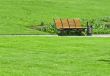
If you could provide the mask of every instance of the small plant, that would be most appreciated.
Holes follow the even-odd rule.
[[[45,25],[43,21],[40,23],[40,26],[44,26]]]
[[[57,31],[57,30],[54,23],[52,23],[48,26],[47,31],[47,32],[52,33],[56,33]]]

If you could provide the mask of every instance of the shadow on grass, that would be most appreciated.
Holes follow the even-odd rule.
[[[110,59],[101,59],[97,61],[105,62],[109,64],[110,64]]]

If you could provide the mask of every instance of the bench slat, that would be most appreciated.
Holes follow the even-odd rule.
[[[59,19],[60,20],[55,20],[55,24],[57,29],[59,29],[63,27],[62,25],[62,21]]]
[[[80,28],[81,26],[80,20],[78,19],[74,19],[74,20],[76,27],[76,28]]]
[[[74,28],[78,29],[79,28],[80,29],[85,27],[82,27],[79,19],[68,19],[60,20],[62,19],[58,19],[53,21],[55,21],[56,28],[59,29],[76,29]]]
[[[67,19],[63,20],[62,19],[63,27],[64,28],[69,28],[69,25]]]
[[[69,24],[70,28],[75,28],[75,24],[73,19],[68,19]]]

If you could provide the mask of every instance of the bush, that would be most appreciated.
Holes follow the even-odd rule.
[[[84,26],[88,25],[86,24],[88,21],[89,25],[93,25],[93,33],[96,34],[110,34],[110,17],[103,17],[103,18],[89,19],[82,19],[82,25]]]

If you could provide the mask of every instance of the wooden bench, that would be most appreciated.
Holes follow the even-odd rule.
[[[66,31],[66,33],[68,36],[70,32],[73,31],[77,34],[81,35],[82,31],[83,33],[87,33],[86,32],[87,27],[82,27],[81,24],[80,19],[65,19],[61,20],[63,19],[59,19],[55,20],[54,18],[54,21],[56,28],[58,31],[58,35],[64,35]]]

